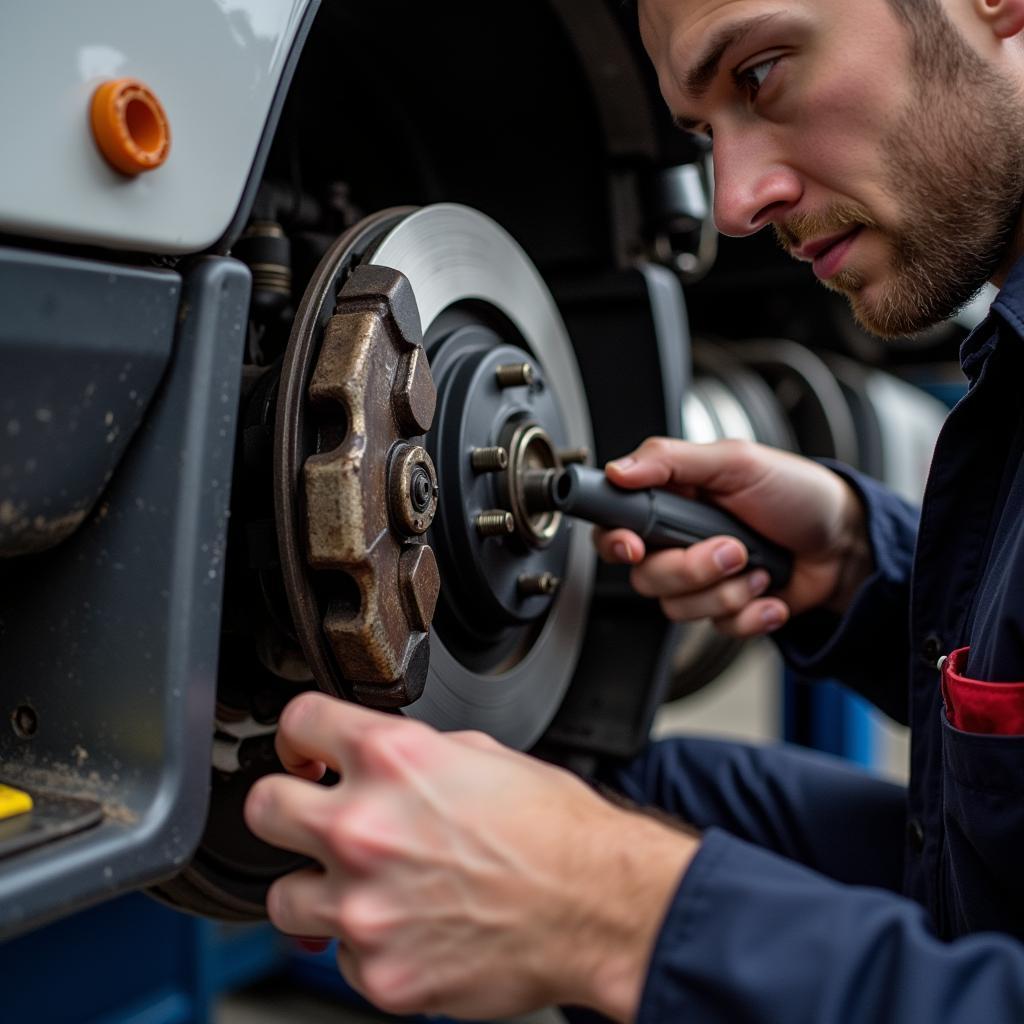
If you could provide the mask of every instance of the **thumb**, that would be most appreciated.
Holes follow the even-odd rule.
[[[726,440],[702,444],[660,437],[648,439],[632,453],[606,465],[607,476],[616,485],[628,488],[665,487],[687,492],[697,488],[723,497],[750,487],[763,472],[747,443]]]

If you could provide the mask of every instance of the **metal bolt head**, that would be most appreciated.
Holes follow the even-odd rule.
[[[422,535],[431,525],[437,509],[437,481],[436,472],[429,454],[421,446],[403,444],[398,446],[392,457],[389,478],[389,508],[392,527],[400,534],[409,537]]]
[[[510,535],[515,532],[515,521],[511,512],[500,510],[490,510],[478,514],[475,519],[475,524],[478,534],[483,538],[498,537]]]
[[[410,625],[420,632],[428,631],[432,620],[440,590],[440,576],[434,552],[429,545],[418,544],[403,552],[399,565],[402,593]]]
[[[561,584],[561,579],[549,571],[539,574],[521,575],[517,581],[518,592],[521,597],[540,596],[550,596],[557,592]]]
[[[400,430],[404,436],[411,437],[426,434],[431,426],[436,408],[437,394],[426,355],[422,347],[417,346],[406,355],[400,368],[392,398],[392,404]]]
[[[516,387],[531,386],[536,378],[535,370],[530,363],[520,363],[518,364],[505,364],[497,366],[495,373],[498,387],[502,389]]]

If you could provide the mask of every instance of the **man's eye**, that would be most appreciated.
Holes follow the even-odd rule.
[[[774,57],[736,72],[734,76],[739,87],[747,93],[750,99],[755,99],[768,76],[779,60],[778,56]]]

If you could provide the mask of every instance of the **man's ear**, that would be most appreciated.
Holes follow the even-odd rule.
[[[1024,0],[974,0],[977,12],[999,38],[1008,39],[1018,35],[1024,30]]]

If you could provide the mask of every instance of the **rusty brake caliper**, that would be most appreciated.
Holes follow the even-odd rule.
[[[283,523],[279,514],[282,565],[299,639],[320,687],[371,706],[396,708],[415,702],[424,689],[429,661],[429,630],[441,584],[433,550],[423,539],[437,511],[437,478],[431,458],[420,442],[431,426],[437,397],[423,345],[419,313],[411,285],[400,272],[366,264],[351,271],[323,328],[320,347],[305,345],[311,370],[300,408],[290,410],[277,431],[293,429],[300,446],[291,446],[291,462],[283,476],[294,485],[293,502]],[[307,309],[306,326],[316,331],[324,318]]]

